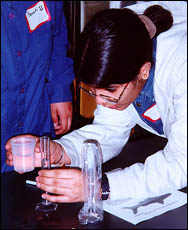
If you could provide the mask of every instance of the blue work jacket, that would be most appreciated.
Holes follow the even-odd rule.
[[[63,1],[2,1],[1,4],[1,172],[10,171],[14,168],[8,167],[5,163],[5,144],[10,137],[21,134],[26,134],[41,135],[44,133],[51,133],[51,137],[55,137],[54,129],[51,117],[50,104],[60,102],[65,102],[72,101],[71,83],[74,77],[73,61],[66,56],[68,46],[66,22],[63,11]]]

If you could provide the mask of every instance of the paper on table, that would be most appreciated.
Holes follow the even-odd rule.
[[[153,217],[158,216],[168,211],[172,210],[181,206],[187,203],[187,194],[179,191],[175,191],[175,192],[167,194],[166,194],[162,196],[151,198],[149,198],[143,201],[139,200],[132,199],[113,201],[108,200],[104,201],[103,202],[103,209],[108,212],[121,218],[135,225],[141,222],[152,218]]]

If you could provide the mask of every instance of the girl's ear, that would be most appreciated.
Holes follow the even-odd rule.
[[[141,68],[138,76],[139,80],[147,80],[149,76],[149,74],[151,67],[151,62],[147,62],[143,64]]]

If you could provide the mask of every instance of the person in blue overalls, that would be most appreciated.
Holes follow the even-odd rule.
[[[118,169],[104,173],[102,180],[102,199],[109,199],[113,200],[134,198],[141,199],[163,195],[187,186],[187,54],[187,26],[187,2],[169,1],[159,1],[156,6],[151,1],[138,3],[127,8],[119,9],[107,9],[96,14],[86,26],[81,36],[78,55],[75,61],[76,76],[80,77],[81,81],[88,85],[90,90],[80,88],[95,98],[97,105],[93,123],[65,135],[58,140],[51,141],[52,163],[69,164],[74,167],[81,167],[81,151],[83,141],[87,139],[96,139],[101,145],[104,163],[119,154],[128,141],[132,128],[137,124],[152,133],[167,140],[164,148],[158,150],[147,157],[144,163],[138,162],[122,169]],[[75,202],[84,200],[82,173],[77,169],[63,169],[45,170],[39,171],[39,175],[36,179],[38,187],[45,191],[58,194],[58,195],[43,194],[44,198],[54,202]],[[12,164],[11,143],[7,142],[7,154],[8,164]],[[40,154],[36,145],[36,155]],[[138,154],[142,155],[142,148]],[[36,162],[36,166],[41,164]]]
[[[1,4],[1,172],[12,171],[13,167],[6,165],[5,145],[8,139],[14,136],[27,133],[40,136],[45,132],[53,138],[68,131],[70,128],[72,120],[72,98],[71,85],[74,77],[73,60],[66,56],[68,46],[66,22],[63,11],[63,1],[2,1]]]

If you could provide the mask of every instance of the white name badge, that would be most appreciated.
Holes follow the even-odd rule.
[[[28,27],[30,32],[36,31],[35,30],[46,22],[51,20],[51,16],[45,1],[40,1],[35,4],[27,9],[25,16]]]
[[[142,114],[143,117],[153,122],[154,122],[160,119],[160,115],[156,104],[153,105]]]

